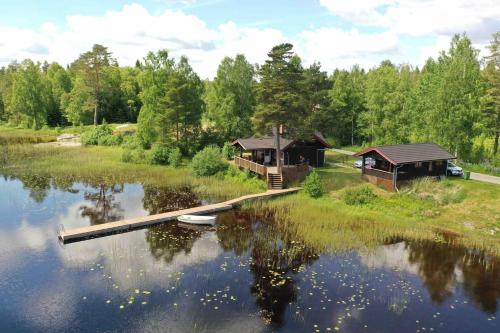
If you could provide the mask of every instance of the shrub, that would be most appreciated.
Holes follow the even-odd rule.
[[[123,141],[123,137],[120,135],[106,135],[98,138],[98,145],[101,146],[119,146]]]
[[[219,172],[226,171],[229,165],[228,162],[223,159],[221,151],[217,146],[207,146],[202,150],[195,155],[191,163],[191,167],[194,175],[199,177],[202,176],[209,176],[214,175]]]
[[[99,139],[106,136],[112,136],[112,130],[108,125],[104,124],[103,125],[95,127],[82,133],[81,138],[81,143],[84,145],[98,145],[99,143]]]
[[[231,143],[227,142],[226,142],[223,147],[222,152],[223,157],[227,159],[228,160],[233,160],[236,153],[237,152],[236,147],[232,146]]]
[[[152,156],[151,161],[153,164],[164,165],[168,165],[169,163],[169,157],[171,150],[169,147],[162,145],[154,145],[152,149]]]
[[[442,181],[438,181],[431,178],[421,178],[412,181],[406,186],[401,189],[400,193],[404,195],[408,195],[421,200],[429,200],[439,205],[446,205],[463,201],[466,197],[466,193],[462,187],[447,180]]]
[[[351,205],[363,205],[371,202],[378,197],[373,193],[372,188],[367,185],[360,186],[346,189],[343,194],[343,199],[346,204]]]
[[[316,171],[317,170],[313,170],[306,178],[304,182],[304,186],[303,186],[305,191],[310,197],[317,198],[322,196],[324,192],[320,177]]]
[[[137,149],[133,150],[129,149],[124,149],[122,153],[121,160],[122,162],[129,163],[138,163],[136,164],[143,163],[146,159],[146,154],[144,150],[142,149]]]
[[[124,149],[122,153],[121,160],[122,162],[129,163],[133,162],[133,157],[132,150],[130,149]]]
[[[181,152],[179,148],[173,148],[175,149],[171,149],[168,156],[168,161],[170,165],[174,167],[178,167],[179,166],[181,162],[182,156]]]
[[[122,146],[123,148],[130,149],[137,149],[142,148],[142,145],[139,139],[134,135],[127,136],[129,135],[123,137]]]

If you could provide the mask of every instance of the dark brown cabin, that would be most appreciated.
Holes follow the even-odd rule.
[[[257,138],[238,139],[233,142],[233,146],[240,150],[239,157],[235,157],[235,164],[241,168],[247,169],[266,178],[270,188],[281,188],[285,185],[303,179],[310,171],[310,167],[321,167],[325,165],[325,150],[331,147],[320,133],[315,133],[310,140],[289,139],[284,137],[280,137],[280,146],[281,170],[277,170],[276,150],[276,137],[272,136]]]
[[[457,158],[438,145],[433,143],[423,143],[421,144],[407,144],[387,145],[372,147],[359,152],[354,155],[362,157],[362,177],[374,184],[381,185],[389,190],[395,190],[404,182],[421,177],[437,177],[446,176],[447,166],[448,160]],[[365,165],[365,161],[368,157],[373,158],[375,162],[374,166]]]
[[[320,133],[315,133],[310,140],[294,140],[281,137],[280,142],[282,165],[296,165],[306,163],[313,167],[323,167],[325,163],[325,149],[331,147]],[[242,157],[244,152],[251,152],[251,161],[268,166],[276,166],[276,139],[273,135],[268,137],[256,138],[238,139],[233,142],[233,146],[237,147],[240,151],[240,157]]]

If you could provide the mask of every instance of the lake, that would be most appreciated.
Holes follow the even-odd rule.
[[[193,227],[172,223],[115,235],[63,245],[57,241],[57,232],[61,225],[66,229],[191,207],[206,203],[187,188],[166,188],[133,184],[98,185],[81,182],[56,184],[51,179],[29,176],[20,179],[0,177],[0,332],[11,332],[263,332],[499,332],[500,260],[473,249],[452,246],[439,242],[392,239],[375,248],[356,251],[320,251],[305,244],[283,225],[275,223],[265,213],[248,210],[232,211],[219,215],[215,228]]]

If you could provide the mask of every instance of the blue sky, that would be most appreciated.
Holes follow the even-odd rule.
[[[186,54],[202,77],[212,77],[222,57],[243,53],[253,62],[263,62],[267,51],[275,44],[285,41],[291,42],[306,64],[319,60],[328,71],[338,67],[347,69],[356,63],[368,69],[387,57],[397,63],[408,63],[419,66],[430,56],[436,56],[440,50],[447,48],[451,36],[455,33],[467,32],[476,47],[483,50],[491,34],[500,28],[500,2],[493,0],[293,0],[286,1],[174,0],[124,1],[119,0],[53,1],[18,0],[0,2],[0,65],[29,57],[36,60],[57,61],[66,65],[97,42],[108,47],[121,64],[128,65],[143,57],[147,52],[166,47],[175,58]]]

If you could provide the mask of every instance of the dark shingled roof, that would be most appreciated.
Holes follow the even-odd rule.
[[[362,156],[372,151],[376,151],[394,165],[427,161],[444,160],[454,159],[457,158],[438,145],[433,143],[423,143],[421,144],[408,144],[386,145],[372,147],[360,152],[356,153],[355,156]]]
[[[266,149],[276,149],[275,140],[275,136],[268,136],[259,138],[253,137],[245,139],[237,139],[232,143],[233,145],[238,144],[245,150]],[[280,146],[281,150],[285,149],[297,140],[288,139],[281,136],[280,142]],[[328,149],[330,146],[326,141],[322,134],[317,132],[312,136]]]
[[[241,145],[243,149],[247,150],[264,149],[276,149],[276,139],[274,136],[258,138],[253,137],[245,139],[238,139],[233,142],[233,145],[237,143]],[[280,146],[281,150],[285,149],[289,145],[295,140],[292,140],[281,137],[280,142]]]

